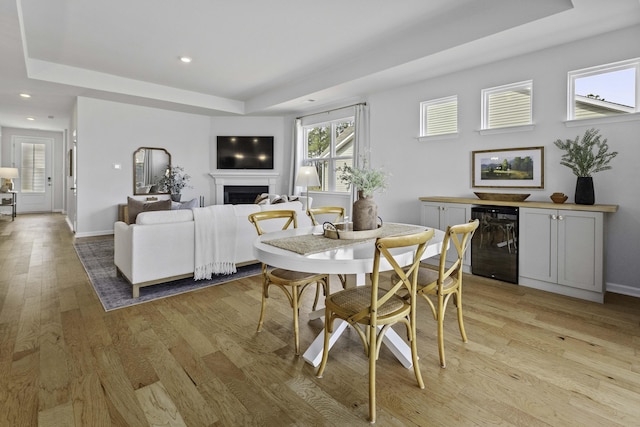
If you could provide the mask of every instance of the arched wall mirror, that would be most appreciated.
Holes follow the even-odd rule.
[[[159,191],[158,184],[160,180],[171,166],[171,156],[166,149],[149,147],[141,147],[134,152],[133,157],[134,178],[133,182],[134,190],[134,195],[159,194],[166,194],[167,192]]]

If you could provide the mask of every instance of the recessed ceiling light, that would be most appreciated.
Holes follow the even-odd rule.
[[[31,95],[27,93],[20,93],[20,97],[25,98],[31,98]]]
[[[35,121],[35,118],[33,117],[27,117],[26,119],[30,121]]]
[[[181,62],[186,63],[190,63],[192,62],[192,58],[187,56],[180,56],[179,58]]]

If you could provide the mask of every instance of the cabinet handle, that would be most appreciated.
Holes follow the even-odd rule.
[[[556,220],[557,218],[558,217],[554,214],[553,214],[550,216],[552,220]]]
[[[561,221],[564,219],[562,215],[560,215],[556,218]]]

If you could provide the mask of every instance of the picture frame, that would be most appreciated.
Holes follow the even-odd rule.
[[[544,188],[544,146],[535,147],[513,148],[472,151],[472,188]]]

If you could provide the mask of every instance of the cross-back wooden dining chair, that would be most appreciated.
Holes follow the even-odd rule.
[[[340,291],[326,297],[324,345],[322,360],[317,373],[318,378],[322,377],[328,358],[330,335],[333,329],[333,322],[337,319],[342,319],[349,323],[357,331],[369,360],[369,418],[372,423],[376,420],[376,362],[385,333],[393,324],[402,323],[406,326],[408,338],[410,345],[415,376],[420,388],[424,388],[424,384],[420,371],[418,359],[416,337],[416,309],[417,273],[420,261],[428,242],[434,235],[435,230],[431,229],[413,234],[378,238],[375,243],[375,250],[371,286],[360,286]],[[393,248],[416,246],[413,261],[409,267],[403,267],[397,263],[392,254]],[[392,267],[397,279],[388,290],[379,287],[380,277],[380,265],[382,260],[387,261]],[[407,293],[408,298],[403,298],[397,293],[402,290]]]
[[[336,215],[332,221],[333,223],[342,222],[345,220],[345,209],[340,206],[324,206],[322,207],[310,208],[307,210],[307,214],[310,218],[314,226],[321,225],[316,216]],[[340,279],[343,289],[346,287],[346,276],[338,273],[338,278]],[[318,287],[316,297],[316,301],[319,297],[319,293],[320,289]]]
[[[437,322],[437,335],[440,364],[442,368],[446,367],[444,347],[444,335],[443,328],[445,312],[449,299],[453,296],[457,311],[457,316],[461,337],[464,343],[468,342],[463,320],[462,297],[462,285],[463,273],[462,268],[464,256],[470,245],[474,233],[479,225],[480,220],[476,219],[467,223],[447,227],[443,242],[438,268],[435,270],[424,265],[419,268],[418,277],[418,288],[417,293],[423,297],[428,302],[434,318]],[[457,258],[451,266],[446,267],[446,257],[447,251],[450,246],[455,248]]]
[[[263,263],[262,268],[262,277],[263,281],[262,292],[261,311],[257,330],[259,333],[262,329],[270,286],[275,286],[281,289],[286,295],[293,310],[293,320],[295,347],[295,354],[300,355],[299,332],[299,302],[302,295],[308,286],[315,284],[324,289],[325,295],[329,287],[329,276],[325,274],[306,273],[279,268],[271,268]],[[249,221],[255,226],[258,235],[264,234],[267,221],[283,223],[282,227],[277,229],[285,230],[290,227],[297,228],[297,218],[295,210],[273,210],[253,213],[248,216]],[[315,311],[319,292],[317,292],[313,307]]]
[[[307,214],[310,218],[314,226],[315,225],[320,225],[320,223],[315,216],[319,215],[336,215],[332,221],[333,222],[340,222],[344,221],[345,211],[344,207],[336,206],[324,206],[322,207],[310,208],[307,210]]]

